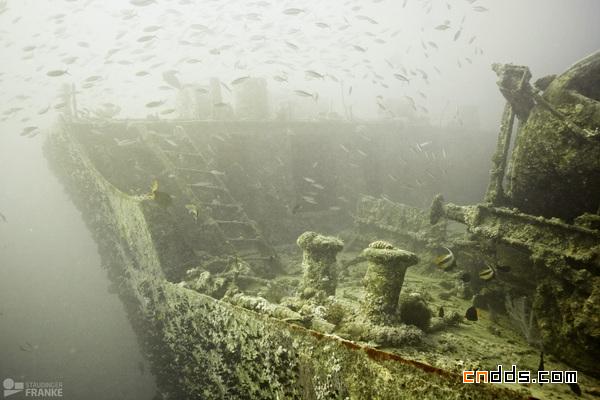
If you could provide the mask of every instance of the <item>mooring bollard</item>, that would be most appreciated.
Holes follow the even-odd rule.
[[[389,243],[382,241],[372,242],[363,252],[368,261],[368,267],[365,279],[365,288],[364,311],[373,324],[388,325],[398,322],[398,304],[406,269],[418,262],[418,258],[414,253],[395,248]]]
[[[319,292],[323,292],[327,296],[335,294],[337,282],[336,254],[343,249],[343,242],[335,237],[325,236],[310,231],[302,234],[297,240],[297,244],[303,251],[303,261],[302,263],[304,272],[303,277],[303,297],[307,298],[312,297]]]

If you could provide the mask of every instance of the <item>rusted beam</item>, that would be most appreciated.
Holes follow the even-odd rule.
[[[492,159],[492,167],[490,171],[490,180],[485,197],[485,202],[496,204],[500,203],[504,198],[503,179],[504,179],[509,149],[515,117],[515,113],[511,104],[507,102],[504,109],[499,136],[495,153]]]
[[[600,231],[576,225],[571,225],[557,219],[550,219],[528,215],[512,209],[480,205],[461,206],[450,203],[443,205],[444,217],[467,225],[470,232],[482,238],[489,239],[511,246],[522,248],[538,255],[550,255],[562,259],[570,260],[581,263],[584,267],[600,271]]]

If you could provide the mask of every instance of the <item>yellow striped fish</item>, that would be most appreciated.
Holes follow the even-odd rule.
[[[449,253],[436,257],[433,261],[434,263],[443,270],[447,270],[451,268],[455,265],[455,257],[451,250],[445,247],[442,247]]]
[[[485,281],[488,281],[494,278],[496,274],[496,272],[494,268],[490,266],[489,266],[478,273],[480,278],[481,279]]]

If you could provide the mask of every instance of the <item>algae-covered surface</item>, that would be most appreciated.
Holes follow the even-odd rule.
[[[96,167],[104,151],[74,139],[69,124],[59,127],[47,145],[47,154],[95,236],[109,274],[116,286],[155,373],[162,398],[192,399],[199,398],[397,399],[482,398],[567,398],[575,395],[566,384],[525,385],[463,384],[461,378],[462,371],[495,370],[498,365],[537,372],[543,347],[545,370],[574,370],[562,361],[569,352],[546,347],[532,328],[530,303],[537,286],[535,279],[524,278],[533,261],[527,256],[506,258],[513,269],[487,282],[478,277],[479,272],[501,262],[502,253],[497,246],[477,241],[464,230],[443,221],[432,225],[427,211],[381,199],[365,198],[358,203],[354,226],[331,236],[306,231],[296,243],[278,244],[271,249],[277,256],[277,270],[264,270],[247,260],[248,254],[234,252],[220,229],[206,242],[207,230],[215,228],[205,201],[169,185],[171,203],[161,204],[156,197],[156,187],[143,190],[144,176],[134,176],[139,189],[125,193],[126,181],[114,186]],[[482,208],[466,208],[465,222],[494,223],[479,230],[505,238],[498,214],[487,215]],[[456,261],[445,270],[433,264],[432,259],[447,251],[451,247]],[[578,379],[586,395],[594,393],[599,381],[579,371]],[[478,320],[465,318],[467,308],[477,308]],[[448,205],[437,211],[460,214],[462,209]],[[579,330],[594,326],[594,321],[584,321]],[[572,248],[572,258],[581,255],[578,247]],[[559,262],[547,277],[562,269]],[[559,291],[563,281],[552,278]],[[550,232],[539,240],[551,240]],[[556,221],[557,229],[567,229]],[[206,228],[194,231],[196,224]]]
[[[418,340],[399,347],[383,346],[370,342],[380,350],[388,351],[408,359],[424,363],[458,375],[467,370],[496,370],[498,365],[510,368],[514,364],[518,370],[527,370],[537,372],[540,361],[540,346],[529,343],[510,316],[479,308],[477,321],[470,321],[464,318],[465,311],[473,304],[470,298],[466,299],[463,294],[465,286],[460,277],[462,273],[458,270],[447,272],[441,271],[431,262],[432,258],[429,252],[421,255],[424,261],[408,269],[405,276],[402,292],[408,296],[417,296],[423,299],[434,315],[430,329],[420,335]],[[348,313],[357,312],[358,307],[364,296],[364,285],[362,281],[368,268],[366,260],[346,269],[338,286],[336,296],[338,303],[347,307]],[[566,384],[557,385],[553,384],[505,384],[499,385],[516,391],[527,397],[546,399],[559,399],[578,398]],[[289,285],[294,276],[299,280],[301,252],[290,247],[281,251],[288,250],[288,265],[297,265],[297,274],[280,278],[282,285]],[[550,354],[544,354],[544,365],[547,370],[569,371],[575,369]],[[353,326],[353,317],[346,315],[347,319],[337,325],[333,333],[343,335],[356,335],[356,326]],[[592,391],[600,385],[600,380],[579,372],[578,381],[582,388]],[[437,317],[441,307],[447,317],[455,313],[461,316],[457,324],[444,324],[442,318]],[[356,258],[359,252],[342,252],[339,257],[341,264]]]
[[[598,139],[598,128],[600,124],[598,94],[598,77],[600,69],[600,52],[596,52],[581,60],[551,82],[539,99],[538,104],[524,122],[517,139],[510,181],[510,189],[513,204],[528,213],[539,215],[559,217],[569,221],[586,212],[595,213],[598,209],[600,198],[600,145]]]
[[[71,335],[85,334],[124,359],[123,342],[101,339],[91,324],[80,332],[47,312],[44,296],[28,279],[43,280],[35,266],[54,275],[45,285],[57,294],[49,305],[80,312],[89,308],[89,292],[67,268],[53,268],[49,255],[85,268],[97,254],[109,282],[94,280],[105,298],[118,296],[140,346],[130,356],[138,369],[103,389],[118,399],[125,380],[152,380],[153,400],[235,399],[559,399],[600,397],[600,50],[547,77],[535,75],[598,46],[600,2],[449,0],[232,1],[204,0],[52,1],[0,0],[0,43],[5,61],[0,68],[0,142],[9,162],[0,164],[0,234],[0,269],[10,302],[0,301],[0,320],[11,325],[0,337],[8,351],[0,355],[0,373],[5,397],[61,378],[61,370],[42,365],[42,355],[64,349],[54,363],[69,366],[94,359],[94,349],[72,342]],[[75,205],[96,245],[73,251],[71,226],[37,216]],[[69,199],[44,192],[54,180],[12,161],[39,157],[34,147],[42,137],[50,168],[63,186]],[[77,389],[106,373],[78,368]],[[535,382],[541,370],[568,383]],[[517,376],[518,384],[496,382],[496,376]],[[68,333],[49,347],[50,333]],[[65,397],[74,396],[65,377]],[[77,300],[63,301],[72,290]],[[474,377],[493,382],[464,382]]]
[[[333,314],[314,319],[315,325],[302,321],[286,321],[269,315],[260,309],[251,311],[232,304],[227,300],[235,297],[236,290],[229,290],[221,301],[189,289],[185,285],[167,281],[159,258],[160,244],[153,237],[147,223],[149,203],[144,198],[126,195],[103,178],[93,167],[84,149],[70,138],[65,128],[53,136],[46,149],[55,171],[62,179],[95,236],[110,277],[115,283],[155,374],[162,398],[301,398],[305,399],[346,398],[358,399],[369,398],[393,399],[400,398],[521,398],[523,393],[509,391],[490,385],[463,385],[458,374],[376,349],[374,345],[353,340],[343,340],[336,335],[327,335],[325,330],[333,324],[327,321]],[[418,328],[404,329],[418,337]],[[242,279],[242,275],[233,271],[233,277]],[[244,266],[239,259],[235,264]]]

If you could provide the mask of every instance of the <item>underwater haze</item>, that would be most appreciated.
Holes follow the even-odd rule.
[[[485,193],[505,101],[498,88],[492,63],[512,63],[529,67],[535,79],[564,71],[575,62],[600,49],[600,1],[594,0],[283,0],[0,0],[0,380],[62,382],[65,399],[173,399],[159,386],[155,374],[163,367],[148,360],[141,337],[109,276],[89,221],[97,216],[76,206],[63,180],[53,174],[43,153],[43,144],[66,120],[92,124],[90,152],[104,148],[103,129],[124,119],[127,133],[138,121],[254,121],[323,123],[326,134],[330,122],[416,126],[415,132],[435,130],[433,138],[399,140],[407,154],[387,154],[385,145],[364,145],[341,141],[333,146],[349,163],[347,180],[328,174],[325,165],[334,158],[319,153],[344,133],[298,145],[301,155],[279,158],[271,164],[260,165],[266,153],[282,150],[276,141],[263,146],[243,142],[220,159],[216,145],[207,167],[214,181],[195,180],[196,187],[230,186],[231,194],[257,224],[289,263],[300,264],[300,251],[294,246],[298,231],[310,230],[310,212],[344,213],[343,229],[350,227],[359,195],[371,195],[427,209],[436,193],[444,193],[447,200],[462,204],[480,203]],[[111,184],[142,202],[149,196],[159,205],[148,213],[155,216],[172,207],[185,207],[185,216],[201,221],[203,211],[183,201],[166,182],[171,176],[159,168],[147,174],[134,149],[140,140],[126,135],[108,140],[117,150],[93,158]],[[234,161],[251,166],[242,185],[228,176]],[[301,222],[289,228],[266,199],[281,204],[281,212]],[[309,189],[289,196],[277,189],[280,182]],[[174,284],[184,280],[184,268],[165,273]],[[391,161],[403,166],[383,173],[372,172]],[[353,174],[368,181],[363,187],[352,187]],[[278,172],[292,165],[296,170],[290,177]],[[185,254],[176,243],[167,254]],[[270,178],[255,182],[252,170]],[[275,195],[260,197],[270,183]],[[218,145],[231,137],[215,133]],[[253,191],[245,192],[239,188],[248,181]],[[390,134],[385,125],[374,136]],[[338,195],[322,194],[336,186]],[[319,179],[310,173],[324,167]],[[270,211],[273,221],[259,219]],[[170,235],[171,225],[159,234]]]
[[[177,71],[176,78],[182,83],[204,82],[208,77],[218,76],[226,85],[243,76],[266,77],[273,97],[283,100],[297,97],[296,90],[320,95],[320,105],[343,115],[343,100],[357,118],[374,118],[379,112],[377,96],[403,98],[414,105],[418,113],[437,123],[444,123],[459,117],[462,106],[476,106],[484,127],[496,128],[502,104],[490,66],[495,62],[528,65],[536,77],[564,70],[569,64],[598,49],[599,28],[595,18],[600,10],[600,5],[594,0],[558,1],[381,1],[279,2],[163,1],[141,2],[105,1],[57,1],[3,1],[2,24],[3,57],[2,74],[3,96],[8,110],[27,105],[35,118],[49,106],[53,112],[57,105],[56,96],[61,83],[75,83],[79,92],[79,108],[93,110],[105,103],[114,103],[123,109],[118,116],[144,116],[155,111],[144,106],[152,101],[164,102],[158,112],[174,108],[173,86],[162,79],[165,71]],[[24,109],[8,113],[13,121],[28,117]],[[355,89],[342,99],[339,87]]]

